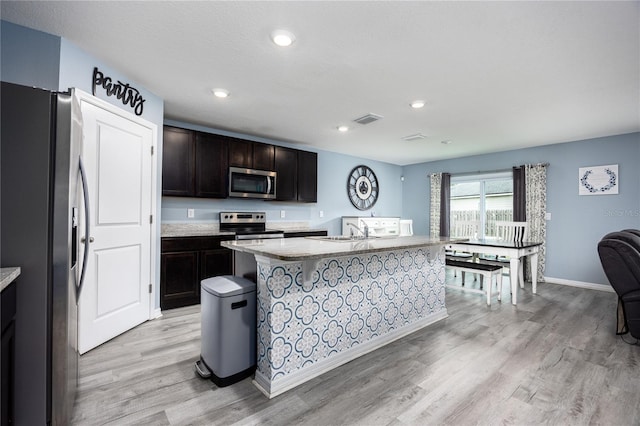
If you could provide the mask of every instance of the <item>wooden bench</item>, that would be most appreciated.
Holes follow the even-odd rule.
[[[447,268],[458,270],[462,272],[478,273],[482,275],[482,277],[486,278],[485,283],[487,283],[484,290],[479,290],[466,288],[459,286],[447,285],[447,287],[454,288],[463,289],[467,291],[483,294],[486,292],[487,300],[487,305],[491,304],[493,277],[496,275],[498,287],[498,300],[501,301],[502,285],[502,266],[489,264],[450,259],[446,259],[445,262]]]

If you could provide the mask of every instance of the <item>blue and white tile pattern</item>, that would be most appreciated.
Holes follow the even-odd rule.
[[[443,247],[424,247],[320,260],[308,281],[303,280],[303,262],[258,263],[258,373],[273,381],[339,353],[413,323],[432,314],[445,310],[445,283],[444,252]]]

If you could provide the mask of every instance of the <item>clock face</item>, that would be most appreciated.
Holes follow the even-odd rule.
[[[347,194],[352,204],[359,210],[366,210],[371,208],[376,203],[379,192],[379,186],[377,178],[373,171],[368,166],[361,165],[354,168],[349,175],[347,183]]]

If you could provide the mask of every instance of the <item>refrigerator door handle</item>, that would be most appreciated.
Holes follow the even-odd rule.
[[[84,244],[84,250],[82,268],[78,285],[76,290],[76,302],[79,301],[80,294],[84,283],[85,275],[89,253],[89,244],[93,242],[93,238],[89,237],[87,242],[86,237],[90,235],[90,221],[89,198],[89,194],[85,170],[83,164],[81,157],[79,160],[79,167],[82,184],[85,215],[85,236],[81,240]]]

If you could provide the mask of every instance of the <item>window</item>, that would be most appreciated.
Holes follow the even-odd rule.
[[[475,221],[479,223],[478,238],[497,236],[495,224],[498,221],[513,221],[513,184],[512,171],[497,173],[461,176],[451,176],[450,209],[451,236],[456,236],[454,231],[457,221]]]

